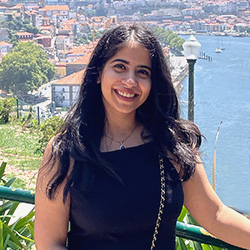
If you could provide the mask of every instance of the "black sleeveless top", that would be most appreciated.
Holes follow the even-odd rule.
[[[148,143],[140,146],[110,152],[102,153],[105,160],[112,164],[114,170],[121,179],[120,182],[109,176],[102,171],[96,173],[93,183],[87,193],[80,192],[76,187],[70,191],[71,201],[70,217],[71,229],[68,235],[68,250],[150,250],[152,238],[157,217],[160,199],[160,184],[159,159],[157,154],[153,148],[153,143]],[[178,174],[172,164],[165,157],[164,162],[166,178],[166,197],[165,206],[159,231],[157,238],[155,250],[175,250],[175,231],[176,221],[180,213],[183,203],[183,195],[182,186]]]

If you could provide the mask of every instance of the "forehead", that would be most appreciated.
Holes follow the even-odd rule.
[[[123,47],[119,49],[115,55],[108,60],[110,62],[116,59],[122,59],[127,61],[130,63],[135,63],[151,66],[151,58],[149,53],[147,49],[141,45],[133,42],[134,43],[128,43]]]

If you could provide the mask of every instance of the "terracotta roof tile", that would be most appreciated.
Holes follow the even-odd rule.
[[[68,85],[80,85],[82,82],[83,77],[85,70],[86,69],[82,70],[67,76],[55,82],[54,81],[54,85],[63,85],[61,84]]]
[[[81,46],[74,47],[68,51],[68,54],[77,54],[82,53],[86,50],[86,46],[83,45]]]
[[[40,9],[42,11],[49,11],[53,10],[64,11],[69,11],[69,9],[68,5],[47,5]]]
[[[0,46],[11,46],[12,44],[4,41],[0,41]]]
[[[86,55],[80,57],[76,60],[68,64],[75,64],[83,65],[85,64],[86,66],[89,62],[91,55],[91,53],[89,53],[85,54]]]

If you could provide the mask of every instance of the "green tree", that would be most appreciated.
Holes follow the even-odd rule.
[[[184,44],[184,39],[181,38],[176,34],[170,31],[160,27],[158,27],[153,30],[155,34],[163,46],[169,45],[171,48],[176,54],[180,54],[183,49],[182,46],[183,42]]]
[[[38,28],[33,26],[29,24],[25,24],[24,27],[25,30],[30,33],[37,34],[39,33],[39,29]]]
[[[170,43],[170,47],[175,48],[177,48],[179,39],[179,37],[173,37],[173,39],[171,39]]]
[[[0,66],[0,89],[3,89],[8,92],[12,91],[15,95],[18,92],[25,94],[29,91],[36,90],[43,84],[51,80],[55,74],[55,70],[54,65],[47,60],[45,52],[37,45],[32,42],[23,43],[25,42],[19,42],[15,47],[12,52],[3,57]]]

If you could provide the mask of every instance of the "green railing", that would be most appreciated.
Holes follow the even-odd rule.
[[[196,226],[180,222],[177,222],[176,229],[176,236],[206,244],[215,246],[225,248],[232,250],[238,250],[243,249],[231,245],[224,242],[216,238],[209,234],[206,230],[201,227]],[[35,197],[35,193],[31,191],[18,189],[7,187],[0,186],[0,199],[4,199],[34,204]]]

